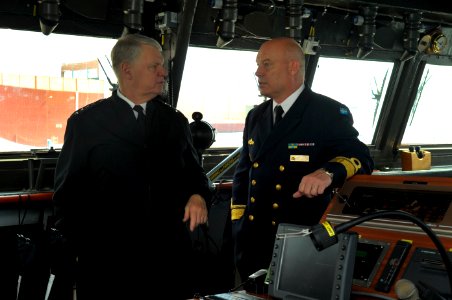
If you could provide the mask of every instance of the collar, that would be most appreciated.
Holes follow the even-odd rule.
[[[117,96],[121,99],[123,100],[130,105],[131,108],[133,109],[133,108],[136,104],[134,103],[120,92],[119,88],[117,91]],[[146,113],[146,106],[147,102],[140,104],[143,108],[144,113]]]
[[[297,90],[288,97],[280,104],[284,111],[283,116],[284,116],[295,102],[302,92],[304,90],[305,86],[303,83]],[[273,100],[273,110],[278,103]]]

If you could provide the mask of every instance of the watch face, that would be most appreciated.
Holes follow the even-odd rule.
[[[332,180],[334,176],[334,173],[330,172],[325,169],[322,169],[324,173],[330,177]]]

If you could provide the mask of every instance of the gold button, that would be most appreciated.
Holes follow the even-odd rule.
[[[253,215],[249,215],[248,217],[250,221],[253,221],[254,220],[254,216]]]
[[[282,186],[279,184],[278,183],[275,187],[275,188],[277,191],[281,190]]]
[[[256,201],[254,197],[251,197],[250,200],[251,203],[254,203]]]
[[[272,221],[272,225],[275,226],[276,224],[276,222],[274,221]]]
[[[281,166],[280,164],[279,169],[282,173],[283,172],[285,168],[282,164]]]
[[[256,163],[253,163],[253,168],[258,168],[259,166],[258,162],[254,162]]]
[[[251,182],[251,183],[254,187],[256,184],[256,180],[253,179]]]
[[[279,208],[279,204],[277,203],[273,203],[272,207],[274,208],[272,209],[278,209]]]

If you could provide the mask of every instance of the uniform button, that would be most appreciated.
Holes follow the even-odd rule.
[[[276,221],[272,221],[272,225],[275,226],[277,224]]]
[[[259,166],[258,162],[254,162],[253,164],[253,168],[258,168]]]
[[[251,183],[254,187],[256,184],[256,180],[253,179],[251,182]]]
[[[251,197],[250,200],[251,203],[254,203],[256,201],[254,197]]]
[[[249,215],[248,217],[250,221],[253,221],[254,220],[254,216],[253,215]]]
[[[281,190],[282,186],[279,184],[278,183],[275,187],[275,188],[277,191]]]
[[[274,208],[272,209],[278,209],[279,208],[279,204],[277,203],[273,203],[272,207]]]
[[[279,171],[283,172],[285,168],[283,165],[280,165],[279,167]]]

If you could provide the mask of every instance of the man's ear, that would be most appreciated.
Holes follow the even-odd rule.
[[[289,71],[291,75],[293,75],[297,74],[300,70],[300,62],[296,60],[291,60],[289,63]]]
[[[132,77],[131,67],[129,63],[122,63],[120,66],[120,70],[123,76],[123,78],[127,79],[131,79]]]

